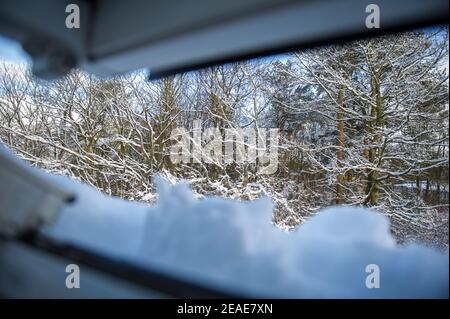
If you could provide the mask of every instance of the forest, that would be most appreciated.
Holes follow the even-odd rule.
[[[157,201],[153,178],[158,175],[172,182],[186,180],[198,198],[210,195],[248,201],[266,195],[276,204],[272,222],[282,229],[292,230],[322,208],[334,205],[368,206],[389,217],[393,234],[400,243],[416,241],[448,249],[449,175],[449,126],[448,27],[444,26],[361,40],[213,67],[148,82],[146,71],[141,71],[102,80],[78,69],[59,81],[49,82],[33,78],[28,66],[4,61],[0,62],[0,140],[26,161],[49,172],[66,175],[89,184],[106,194],[151,204]],[[209,128],[227,140],[227,131],[252,131],[256,133],[235,140],[232,155],[225,161],[219,156],[208,156],[207,161],[195,158],[194,145],[208,145],[209,134],[197,135]],[[173,161],[174,150],[180,138],[188,142],[188,160]],[[260,173],[272,156],[276,156],[276,171]],[[277,131],[276,139],[268,133]],[[239,157],[246,151],[245,161]]]

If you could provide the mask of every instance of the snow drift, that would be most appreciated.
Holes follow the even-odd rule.
[[[448,251],[443,253],[415,244],[398,247],[390,233],[388,219],[382,215],[368,209],[349,207],[330,207],[320,212],[291,233],[283,232],[271,224],[273,206],[268,198],[263,198],[250,202],[240,202],[218,198],[195,199],[188,186],[182,183],[172,185],[161,179],[157,179],[158,199],[155,207],[104,196],[89,186],[77,183],[61,176],[50,176],[79,194],[76,203],[64,209],[54,224],[44,229],[47,234],[64,241],[74,242],[90,248],[138,263],[161,267],[172,273],[255,296],[276,297],[335,298],[418,298],[448,297]],[[366,267],[370,264],[376,264],[380,270],[380,288],[369,289],[366,285]]]

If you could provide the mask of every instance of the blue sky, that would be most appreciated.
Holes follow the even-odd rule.
[[[19,44],[13,40],[11,40],[8,38],[1,36],[0,37],[0,59],[6,60],[17,63],[20,62],[25,62],[28,58],[25,52],[24,52]]]

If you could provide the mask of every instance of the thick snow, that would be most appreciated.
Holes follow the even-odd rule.
[[[348,298],[396,297],[400,298],[419,297],[448,297],[448,275],[449,267],[448,254],[414,244],[406,246],[397,246],[389,231],[389,220],[376,212],[361,208],[343,207],[329,207],[308,220],[294,232],[286,233],[276,228],[271,222],[273,206],[269,199],[263,198],[250,202],[240,202],[218,198],[195,199],[188,186],[182,183],[172,185],[162,179],[157,179],[158,201],[152,206],[106,197],[87,185],[83,185],[62,176],[51,175],[51,179],[63,184],[78,194],[77,201],[63,210],[54,224],[45,229],[46,233],[61,240],[73,242],[138,263],[143,263],[179,275],[258,296]],[[369,264],[377,264],[380,270],[380,288],[367,289],[365,268]]]

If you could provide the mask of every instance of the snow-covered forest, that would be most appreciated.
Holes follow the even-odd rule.
[[[370,206],[391,218],[393,233],[400,243],[415,240],[442,247],[448,247],[449,135],[448,27],[423,30],[376,38],[210,68],[148,82],[143,71],[105,80],[77,71],[58,81],[48,83],[31,78],[27,66],[0,62],[0,139],[20,156],[34,165],[84,181],[105,193],[127,199],[148,202],[156,201],[154,181],[158,174],[170,181],[183,179],[189,183],[197,196],[214,195],[243,200],[253,200],[263,195],[270,197],[275,204],[274,223],[285,229],[292,229],[320,209],[334,204]],[[175,142],[170,136],[174,129],[183,127],[194,136],[195,121],[200,121],[202,128],[217,127],[223,135],[226,128],[278,128],[280,136],[278,146],[278,168],[275,174],[258,174],[258,162],[224,161],[175,163],[170,159],[171,147]]]

